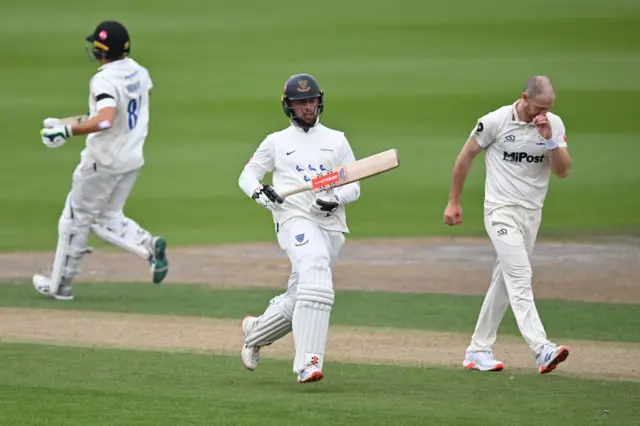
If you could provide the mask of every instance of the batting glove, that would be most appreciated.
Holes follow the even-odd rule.
[[[336,193],[334,195],[328,198],[317,198],[310,206],[310,211],[317,217],[329,217],[337,210],[339,206],[343,204],[341,199]]]
[[[279,208],[284,201],[284,199],[270,186],[266,184],[263,184],[254,191],[251,198],[255,200],[259,204],[269,210],[273,211]]]
[[[63,126],[57,125],[51,128],[43,128],[40,132],[43,144],[49,148],[56,148],[61,146],[65,144],[68,138],[72,136],[71,126],[67,125]]]
[[[48,129],[55,127],[59,125],[61,120],[57,118],[45,118],[47,119],[43,120],[43,127],[46,128],[50,128]]]

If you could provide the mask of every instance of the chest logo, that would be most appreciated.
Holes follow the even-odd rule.
[[[306,182],[310,182],[313,178],[327,174],[331,173],[333,170],[328,169],[321,163],[317,169],[313,165],[309,164],[306,169],[297,164],[295,167],[296,171],[303,174],[303,180]],[[309,175],[305,172],[310,171]],[[312,177],[308,176],[312,174]]]
[[[515,142],[516,138],[515,135],[506,135],[504,139],[505,142]]]
[[[503,156],[503,160],[508,162],[515,163],[539,163],[543,162],[545,158],[545,154],[539,155],[532,155],[526,152],[516,152],[512,153],[504,151]]]

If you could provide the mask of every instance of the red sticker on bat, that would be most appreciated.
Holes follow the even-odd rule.
[[[340,180],[338,172],[332,172],[332,173],[312,179],[312,185],[314,189],[324,188],[325,187],[329,187],[330,185],[334,184]]]

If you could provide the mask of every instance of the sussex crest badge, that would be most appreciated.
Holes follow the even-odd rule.
[[[308,80],[298,80],[298,84],[297,91],[300,92],[307,92],[311,89],[310,88],[308,84]]]

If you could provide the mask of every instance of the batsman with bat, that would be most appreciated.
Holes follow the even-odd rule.
[[[564,123],[559,116],[549,112],[555,101],[555,89],[547,77],[535,76],[526,83],[522,97],[512,104],[504,106],[481,117],[458,156],[454,166],[449,201],[444,214],[444,223],[453,227],[462,223],[461,192],[473,159],[483,150],[485,155],[486,171],[484,214],[485,227],[497,254],[492,280],[482,306],[475,330],[463,362],[465,368],[483,371],[498,371],[504,368],[503,362],[494,359],[492,347],[496,340],[498,328],[507,309],[511,306],[520,331],[536,359],[539,373],[544,374],[553,370],[569,356],[569,348],[549,342],[535,305],[532,288],[532,270],[529,257],[532,253],[541,221],[543,204],[548,188],[551,171],[561,179],[567,176],[571,163],[567,147]]]
[[[334,292],[332,278],[332,267],[345,241],[345,233],[349,232],[346,222],[345,206],[356,201],[361,193],[358,181],[320,192],[304,191],[284,198],[277,191],[287,192],[310,182],[318,175],[329,173],[335,168],[355,161],[351,146],[343,133],[320,124],[323,107],[323,92],[315,78],[307,74],[295,74],[286,81],[282,98],[282,107],[286,116],[290,119],[290,127],[268,135],[258,147],[239,177],[239,184],[244,193],[272,213],[279,245],[287,254],[292,265],[287,291],[273,298],[262,315],[257,317],[246,316],[241,325],[245,337],[241,355],[246,369],[253,370],[258,366],[261,347],[269,345],[293,331],[295,346],[293,369],[299,384],[322,380],[324,376],[322,371],[331,310],[334,303]],[[261,183],[265,174],[273,171],[273,186]]]
[[[130,41],[128,32],[122,24],[114,21],[104,21],[97,26],[92,34],[86,38],[92,55],[102,65],[90,81],[89,115],[85,121],[75,117],[71,122],[54,118],[45,119],[41,135],[43,144],[50,148],[60,147],[72,136],[86,135],[86,146],[81,155],[81,159],[73,174],[72,186],[58,224],[58,242],[50,276],[34,275],[32,284],[39,293],[60,300],[73,300],[72,281],[79,272],[79,265],[83,256],[91,251],[88,244],[90,230],[106,242],[117,246],[137,255],[150,264],[154,284],[162,282],[168,271],[168,261],[166,255],[166,241],[161,237],[155,237],[123,213],[124,205],[144,163],[143,148],[148,132],[149,114],[149,100],[153,86],[148,70],[129,57]]]

